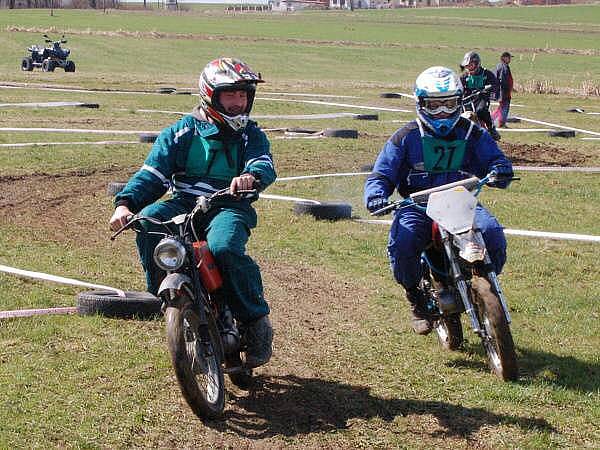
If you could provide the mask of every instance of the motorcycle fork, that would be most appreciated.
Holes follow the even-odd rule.
[[[486,249],[484,257],[484,271],[488,280],[491,284],[500,301],[506,319],[508,324],[512,323],[507,303],[499,282],[498,277],[496,273],[493,269],[493,265],[490,257]],[[482,235],[480,230],[475,230],[476,239],[478,240],[481,245],[485,246]]]
[[[469,296],[469,290],[464,276],[461,271],[455,254],[452,247],[451,236],[444,230],[440,228],[440,234],[442,241],[450,266],[450,272],[454,283],[461,297],[465,311],[469,316],[474,333],[481,334],[482,331],[480,323]]]

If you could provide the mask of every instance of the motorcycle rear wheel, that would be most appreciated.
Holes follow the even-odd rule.
[[[225,395],[220,338],[214,318],[211,313],[207,311],[208,326],[206,330],[200,330],[197,324],[199,319],[198,315],[193,309],[190,302],[181,307],[167,307],[165,314],[168,345],[173,367],[185,400],[197,416],[204,419],[211,419],[220,417],[223,413]],[[202,334],[208,335],[208,343],[202,340]]]
[[[454,351],[459,349],[463,342],[463,331],[460,317],[460,313],[456,313],[447,316],[443,316],[434,323],[434,328],[438,336],[438,340],[441,346],[446,350]]]
[[[477,307],[479,319],[485,330],[486,336],[482,338],[482,342],[488,356],[488,363],[491,370],[495,375],[505,381],[515,381],[518,377],[518,368],[515,350],[511,332],[499,299],[496,294],[492,291],[491,286],[488,280],[479,276],[474,276],[471,285]]]

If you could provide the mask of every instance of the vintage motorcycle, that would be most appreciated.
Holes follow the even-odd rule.
[[[473,330],[480,338],[487,355],[491,371],[505,381],[518,379],[518,366],[510,326],[511,320],[506,300],[485,245],[481,232],[474,226],[475,208],[477,204],[477,196],[485,185],[498,181],[518,180],[514,177],[500,177],[493,171],[481,179],[474,176],[460,181],[413,193],[409,196],[372,213],[375,217],[406,207],[417,208],[425,212],[432,220],[432,241],[421,256],[422,272],[420,287],[428,298],[427,307],[440,343],[446,350],[458,350],[463,342],[463,332],[460,313],[467,312]]]
[[[205,241],[204,233],[198,227],[198,219],[209,212],[218,200],[233,197],[227,188],[216,192],[209,197],[200,196],[191,213],[178,215],[167,221],[160,221],[154,218],[138,215],[132,216],[126,225],[112,235],[113,240],[128,227],[142,233],[158,234],[164,236],[154,250],[154,262],[167,274],[159,288],[158,295],[163,302],[163,308],[166,321],[167,340],[172,362],[183,396],[195,414],[201,418],[208,419],[219,417],[223,413],[225,400],[224,374],[228,375],[234,384],[247,390],[252,382],[252,370],[243,366],[242,353],[246,350],[243,327],[235,321],[225,301],[217,294],[223,280]],[[164,233],[147,231],[140,225],[143,220],[164,227]],[[254,198],[257,194],[257,190],[237,191],[242,198]]]

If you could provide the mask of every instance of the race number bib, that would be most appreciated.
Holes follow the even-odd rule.
[[[485,74],[483,73],[479,75],[469,75],[466,79],[466,87],[469,89],[481,89],[484,87],[485,79]]]
[[[461,140],[447,141],[428,136],[422,136],[422,142],[424,162],[424,167],[427,172],[436,173],[440,173],[456,171],[461,168],[465,154],[467,140]]]

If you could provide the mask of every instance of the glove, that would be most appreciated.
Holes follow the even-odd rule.
[[[369,212],[372,213],[376,211],[389,205],[387,198],[383,197],[374,197],[370,199],[369,199],[366,206]]]
[[[503,166],[496,166],[492,168],[491,172],[495,172],[491,179],[487,184],[492,187],[502,188],[506,188],[510,184],[510,180],[514,175],[513,171],[511,167]]]

